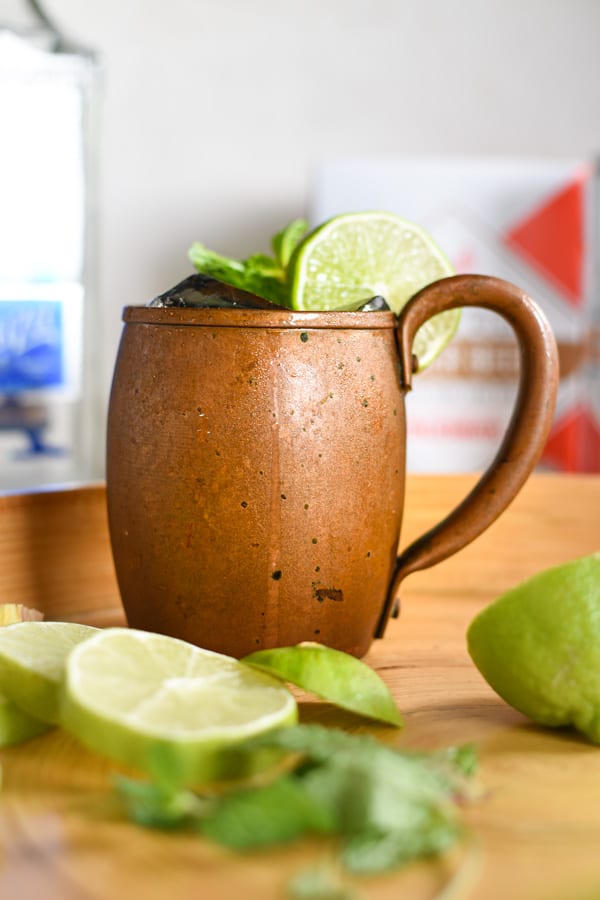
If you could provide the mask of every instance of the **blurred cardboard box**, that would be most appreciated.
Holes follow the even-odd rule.
[[[600,310],[596,278],[598,173],[595,165],[579,160],[471,159],[338,160],[322,164],[317,173],[312,192],[311,219],[315,224],[338,213],[371,209],[388,210],[416,222],[431,233],[459,271],[494,275],[515,283],[539,303],[548,316],[559,345],[561,376],[554,424],[541,461],[542,468],[571,472],[600,472]],[[418,380],[407,401],[408,425],[408,467],[410,471],[476,471],[489,464],[497,449],[513,409],[519,358],[511,331],[501,318],[483,310],[465,310],[457,336],[436,362]]]

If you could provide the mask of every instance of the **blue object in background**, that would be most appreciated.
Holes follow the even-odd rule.
[[[21,431],[28,439],[28,449],[17,456],[64,456],[64,448],[50,446],[44,436],[49,423],[46,404],[33,404],[23,399],[27,392],[64,387],[66,383],[63,328],[64,303],[60,300],[21,299],[17,300],[0,300],[0,393],[4,398],[0,405],[0,431]]]
[[[65,372],[63,346],[63,305],[61,301],[20,300],[16,301],[0,301],[0,393],[12,396],[26,391],[65,386]]]

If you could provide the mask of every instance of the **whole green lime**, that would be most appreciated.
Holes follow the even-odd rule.
[[[506,702],[539,724],[556,727],[572,725],[595,743],[600,743],[600,552],[544,571],[505,593],[487,607],[472,621],[467,633],[468,650],[476,666],[490,685]]]

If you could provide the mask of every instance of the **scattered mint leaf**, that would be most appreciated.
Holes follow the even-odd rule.
[[[364,760],[355,762],[351,759],[332,760],[307,772],[303,779],[304,788],[309,794],[331,810],[338,812],[338,825],[340,833],[349,835],[372,830],[382,833],[400,828],[407,831],[428,829],[432,820],[440,814],[453,813],[448,795],[426,765],[406,766],[406,758],[398,753],[396,761],[386,760],[380,769],[382,761],[376,754],[369,766]]]
[[[282,269],[286,269],[290,261],[292,254],[308,230],[308,222],[303,219],[296,219],[291,222],[281,231],[276,234],[272,240],[272,246],[276,257]]]
[[[460,835],[457,801],[466,796],[465,765],[471,772],[474,767],[474,751],[472,747],[426,753],[402,752],[381,743],[368,735],[356,735],[318,725],[299,725],[274,731],[248,742],[248,747],[273,746],[300,754],[304,761],[294,776],[314,802],[320,804],[336,823],[336,830],[341,835],[345,865],[352,871],[380,871],[402,864],[415,857],[439,852],[454,843]],[[371,862],[369,856],[366,848],[372,848]]]
[[[353,886],[343,879],[340,865],[333,861],[311,868],[305,869],[299,872],[293,877],[288,885],[287,894],[290,900],[358,900],[359,895]]]
[[[367,875],[383,872],[403,865],[419,857],[437,855],[451,848],[460,836],[457,824],[441,817],[438,822],[432,821],[427,828],[413,829],[399,828],[387,831],[364,831],[351,836],[345,843],[342,849],[342,860],[347,870],[355,874]]]
[[[455,748],[430,753],[403,752],[383,744],[368,735],[356,735],[318,725],[297,725],[272,731],[236,745],[242,766],[245,758],[265,749],[289,753],[297,768],[262,787],[234,789],[222,796],[199,797],[174,786],[178,778],[168,771],[168,760],[162,759],[156,769],[158,782],[150,785],[119,778],[118,787],[134,820],[149,826],[171,828],[193,824],[203,835],[230,848],[248,850],[287,842],[306,834],[338,835],[342,865],[351,873],[375,873],[404,864],[419,856],[437,854],[452,846],[462,835],[458,802],[467,795],[466,778],[476,765],[473,747]]]
[[[130,818],[138,824],[148,827],[163,829],[179,829],[191,824],[199,817],[206,813],[208,801],[203,800],[190,791],[165,789],[162,785],[152,782],[145,782],[119,775],[115,780],[116,790],[124,802]]]
[[[300,724],[295,726],[277,729],[250,739],[242,745],[247,752],[259,747],[274,747],[293,753],[301,754],[315,762],[327,762],[333,755],[337,760],[349,754],[356,761],[363,761],[367,765],[374,753],[383,756],[391,755],[395,758],[399,752],[368,735],[348,733],[340,729],[314,724]],[[419,754],[402,754],[411,757]]]
[[[472,744],[467,744],[457,747],[451,747],[441,751],[436,751],[435,756],[442,764],[447,763],[452,767],[456,767],[464,776],[472,776],[477,770],[478,764],[478,760],[476,747]]]
[[[228,847],[246,850],[287,842],[310,832],[326,834],[334,831],[335,823],[327,809],[303,790],[301,783],[292,777],[286,776],[264,787],[235,793],[224,797],[216,807],[213,813],[206,818],[201,827],[203,834]]]

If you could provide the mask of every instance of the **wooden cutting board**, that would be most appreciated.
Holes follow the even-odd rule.
[[[361,898],[426,900],[436,897],[440,900],[599,900],[600,888],[600,750],[569,731],[546,731],[533,726],[494,695],[470,662],[463,639],[468,622],[485,603],[524,578],[555,563],[600,550],[600,476],[535,475],[505,515],[473,545],[437,567],[408,578],[402,596],[402,613],[366,658],[391,687],[407,722],[402,732],[368,725],[325,704],[301,697],[302,720],[370,732],[401,748],[432,748],[475,741],[480,754],[479,799],[463,812],[468,834],[462,847],[445,858],[411,865],[406,870],[355,882]],[[282,849],[248,855],[231,854],[194,836],[146,831],[126,821],[111,790],[112,763],[87,751],[58,729],[21,746],[0,751],[4,782],[0,798],[0,899],[5,900],[134,900],[255,898],[259,900],[285,898],[287,881],[297,872],[329,858],[326,845],[307,840]],[[102,486],[0,498],[0,596],[3,602],[22,602],[42,609],[48,617],[106,625],[124,622],[110,557]],[[418,535],[459,501],[474,481],[467,476],[410,477],[403,543]]]

